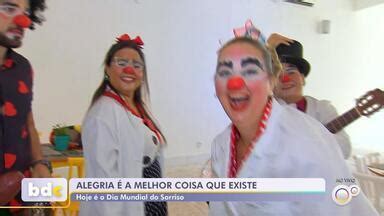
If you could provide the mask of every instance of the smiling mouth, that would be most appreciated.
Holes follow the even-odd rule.
[[[295,85],[293,84],[285,84],[280,88],[283,90],[287,90],[295,87]]]
[[[7,37],[12,40],[21,40],[23,37],[23,31],[19,29],[12,29],[10,30],[6,33],[6,35]]]
[[[136,80],[136,76],[121,76],[120,79],[125,82],[134,82]]]
[[[247,108],[250,100],[250,96],[248,95],[244,95],[240,96],[229,96],[229,103],[232,109],[236,111],[241,111]]]

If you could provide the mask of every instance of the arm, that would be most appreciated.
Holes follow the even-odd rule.
[[[268,46],[272,49],[275,49],[278,45],[283,44],[287,45],[288,47],[293,41],[293,40],[289,38],[279,34],[275,33],[272,33],[267,40],[267,42]]]
[[[86,177],[91,178],[111,178],[124,177],[119,175],[119,171],[118,156],[119,158],[118,142],[116,138],[116,132],[110,123],[103,120],[95,116],[88,115],[85,120],[82,126],[82,140],[84,151],[84,155],[86,167]],[[82,210],[85,215],[92,215],[96,216],[107,215],[124,215],[124,206],[128,203],[118,202],[87,202],[82,204]],[[130,215],[127,212],[126,215]]]
[[[84,150],[84,154],[87,166],[87,177],[98,178],[98,177],[103,178],[122,177],[120,176],[118,160],[119,156],[118,141],[116,138],[116,131],[112,128],[110,124],[96,117],[90,117],[85,120],[82,129],[82,141]]]
[[[27,120],[27,129],[30,136],[31,153],[31,157],[32,161],[30,162],[41,160],[43,159],[43,155],[42,155],[39,137],[38,133],[36,129],[34,121],[32,112],[31,111],[28,115]],[[32,171],[32,177],[37,178],[47,178],[51,177],[50,172],[47,166],[40,163],[38,163],[33,166]]]

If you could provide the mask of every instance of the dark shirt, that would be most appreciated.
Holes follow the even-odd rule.
[[[19,54],[10,49],[9,48],[4,62],[2,66],[0,66],[0,97],[1,107],[3,107],[3,113],[0,120],[0,127],[2,130],[2,135],[0,145],[0,174],[13,170],[18,170],[23,172],[28,170],[31,161],[31,154],[30,139],[27,128],[27,119],[28,115],[31,111],[31,106],[33,94],[32,89],[33,72],[30,64],[28,60]]]

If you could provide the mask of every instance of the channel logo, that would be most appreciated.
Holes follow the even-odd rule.
[[[53,202],[58,201],[62,202],[67,200],[67,180],[64,178],[24,178],[22,181],[22,191],[21,189],[22,200],[26,202]]]
[[[346,205],[353,199],[351,198],[357,196],[360,192],[361,191],[359,186],[357,185],[352,185],[348,186],[344,185],[339,185],[335,187],[332,192],[332,197],[335,203],[339,205]]]

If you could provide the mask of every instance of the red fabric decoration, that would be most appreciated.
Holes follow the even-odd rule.
[[[5,168],[9,169],[10,168],[13,166],[16,160],[16,156],[15,154],[5,153],[4,154],[4,160]]]
[[[135,44],[141,48],[143,48],[141,47],[145,44],[144,43],[141,38],[140,36],[135,36],[137,37],[132,40],[128,34],[124,34],[116,38],[117,42],[131,41],[135,43]]]
[[[144,43],[141,38],[142,37],[138,36],[133,40],[138,46],[143,46],[144,44]]]
[[[21,136],[24,140],[28,135],[28,133],[25,126],[22,128]]]
[[[4,115],[7,116],[12,117],[16,115],[17,113],[17,111],[14,105],[10,102],[6,101],[4,104],[3,111],[4,111]]]
[[[245,83],[245,82],[242,77],[237,76],[235,77],[234,77],[228,80],[227,84],[227,88],[230,90],[238,90],[244,87]]]
[[[239,161],[237,161],[236,150],[236,143],[238,139],[239,141],[240,136],[239,132],[235,126],[233,124],[232,127],[231,137],[230,144],[230,157],[228,175],[229,178],[235,178],[237,175],[242,166],[244,161],[248,158],[253,149],[255,144],[260,137],[262,135],[266,128],[266,124],[268,120],[271,113],[272,107],[272,101],[270,98],[264,109],[262,117],[259,123],[259,127],[256,132],[255,136],[252,142],[248,147],[245,153],[243,158]]]
[[[26,84],[22,81],[18,81],[19,87],[18,86],[18,90],[21,94],[25,94],[29,93],[29,90]]]
[[[307,102],[304,96],[302,99],[297,102],[296,101],[296,105],[297,109],[305,113],[306,112]]]
[[[152,121],[144,116],[144,109],[138,103],[137,106],[139,113],[135,112],[125,101],[114,92],[112,91],[107,91],[102,94],[115,100],[122,105],[125,109],[129,111],[134,115],[142,119],[143,124],[145,125],[152,131],[156,134],[157,138],[163,142],[164,140],[161,135],[158,129],[157,129]]]
[[[118,42],[127,41],[131,40],[129,35],[128,34],[124,34],[116,38]]]
[[[3,64],[3,67],[7,68],[11,68],[12,67],[14,62],[13,61],[12,59],[6,59]]]
[[[22,15],[15,16],[13,20],[13,21],[16,25],[21,27],[24,28],[29,28],[31,26],[32,22],[30,18],[28,16],[21,14]]]

